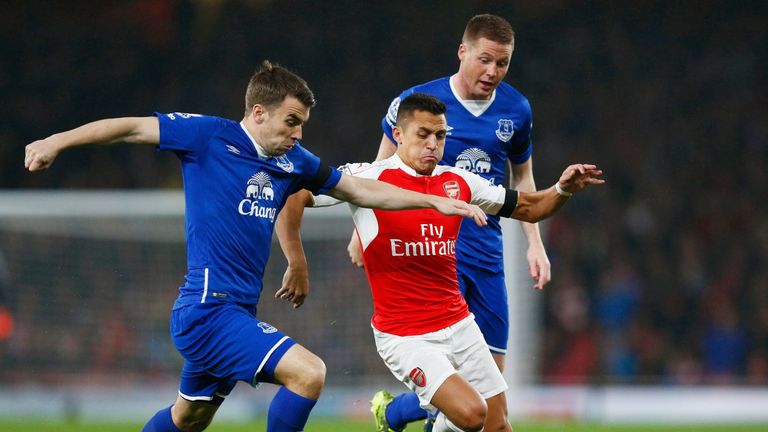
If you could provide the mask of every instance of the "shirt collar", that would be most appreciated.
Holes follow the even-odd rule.
[[[241,120],[240,126],[252,143],[260,159],[268,160],[272,158],[272,156],[266,153],[266,152],[255,140],[251,135]]]
[[[454,79],[460,79],[456,76],[459,74],[455,74],[449,78],[449,82],[450,88],[454,96],[461,105],[468,111],[476,117],[478,117],[484,113],[491,105],[494,102],[496,94],[496,89],[492,92],[491,97],[487,100],[472,100],[462,99],[454,83]]]

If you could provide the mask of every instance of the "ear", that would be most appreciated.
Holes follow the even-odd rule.
[[[402,143],[402,133],[403,133],[400,127],[400,126],[395,125],[397,126],[394,126],[392,131],[393,133],[393,137],[399,148]]]
[[[268,113],[267,109],[263,105],[259,104],[254,104],[253,108],[252,106],[251,116],[256,123],[259,124],[263,123],[267,119]]]
[[[464,61],[464,59],[466,56],[468,51],[468,47],[463,43],[459,45],[458,52],[458,57],[460,61]]]

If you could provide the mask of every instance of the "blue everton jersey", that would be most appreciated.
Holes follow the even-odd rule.
[[[179,113],[155,114],[160,122],[160,150],[174,151],[182,162],[186,210],[187,259],[188,269],[176,306],[195,302],[230,301],[244,305],[257,305],[262,288],[262,278],[269,254],[273,229],[277,214],[290,194],[304,188],[322,194],[337,185],[341,175],[326,166],[314,155],[297,143],[284,155],[277,157],[259,156],[255,142],[241,123],[216,117]]]
[[[434,96],[446,103],[448,128],[444,155],[439,164],[458,167],[477,174],[496,184],[504,184],[506,161],[510,160],[514,164],[524,163],[530,158],[532,151],[531,139],[532,115],[528,100],[513,87],[503,82],[498,86],[485,110],[477,114],[472,113],[458,97],[458,93],[452,88],[449,76],[407,89],[392,102],[386,115],[382,120],[382,130],[395,143],[392,133],[400,101],[413,93],[426,93]],[[488,264],[502,265],[502,239],[499,217],[488,215],[488,227],[477,227],[470,219],[463,222],[457,244],[457,255],[460,263],[462,257],[478,259]]]

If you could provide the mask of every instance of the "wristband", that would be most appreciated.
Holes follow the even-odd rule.
[[[567,197],[571,197],[573,194],[572,192],[568,192],[562,189],[560,185],[559,186],[559,181],[555,183],[555,188],[556,190],[559,195]]]

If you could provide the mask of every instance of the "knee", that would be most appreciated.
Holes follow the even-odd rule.
[[[456,413],[455,418],[450,418],[451,422],[456,426],[465,431],[479,431],[483,430],[487,415],[487,406],[484,400],[480,400],[476,402],[465,404],[460,411]]]
[[[200,432],[206,429],[210,424],[213,417],[202,411],[189,411],[187,412],[182,412],[178,413],[178,416],[174,416],[174,422],[179,429],[183,432]]]
[[[318,398],[323,389],[326,375],[326,366],[322,360],[318,357],[314,356],[311,360],[305,362],[300,373],[295,375],[294,382],[290,384],[290,387],[294,387],[300,390],[300,393],[307,395],[314,399]]]

